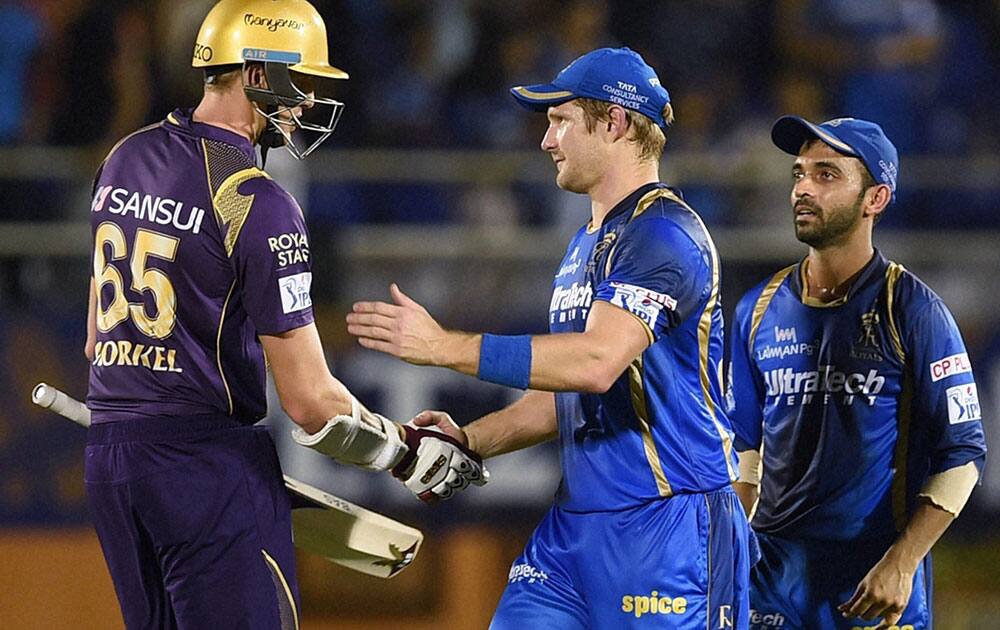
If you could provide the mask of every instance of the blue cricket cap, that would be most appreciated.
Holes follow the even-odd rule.
[[[802,146],[807,140],[818,139],[840,153],[860,159],[876,182],[888,185],[895,201],[899,164],[898,151],[877,123],[853,118],[839,118],[816,124],[796,116],[783,116],[776,121],[771,130],[772,140],[778,148],[792,155],[798,155]]]
[[[596,49],[578,58],[563,69],[551,83],[514,87],[509,91],[521,105],[533,111],[546,111],[548,107],[555,106],[576,98],[588,98],[613,103],[638,112],[651,119],[662,128],[667,127],[661,111],[670,101],[668,92],[662,86],[655,72],[638,53],[625,47]]]

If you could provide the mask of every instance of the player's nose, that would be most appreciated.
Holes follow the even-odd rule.
[[[543,136],[540,147],[543,151],[549,152],[553,151],[557,148],[556,135],[554,128],[550,125]]]

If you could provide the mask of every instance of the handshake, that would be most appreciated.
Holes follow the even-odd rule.
[[[352,415],[340,415],[330,419],[320,431],[310,435],[299,427],[292,430],[292,437],[300,445],[312,448],[340,462],[375,471],[390,471],[416,496],[427,503],[447,498],[471,485],[483,486],[490,477],[479,455],[467,447],[464,434],[447,413],[425,411],[406,424],[399,424],[363,408],[357,401],[352,400]]]

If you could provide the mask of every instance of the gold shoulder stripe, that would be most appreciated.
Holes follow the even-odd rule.
[[[678,203],[694,213],[694,211],[681,199],[668,189],[658,188],[649,192],[638,201],[630,219],[633,220],[642,214],[658,199],[665,198]]]
[[[265,172],[257,168],[253,167],[238,171],[229,176],[219,187],[218,191],[213,196],[213,205],[218,219],[225,228],[224,243],[227,255],[231,257],[241,230],[248,216],[254,201],[254,195],[243,195],[238,192],[238,187],[245,182],[260,177],[271,179]]]
[[[906,271],[902,265],[894,262],[890,262],[886,272],[886,306],[888,321],[888,325],[893,347],[900,361],[905,362],[906,356],[901,336],[894,313],[894,307],[896,287],[899,280]]]
[[[656,447],[655,441],[651,433],[649,417],[642,374],[643,370],[643,358],[641,354],[630,365],[628,369],[629,374],[630,390],[633,408],[639,421],[644,450],[647,462],[651,470],[660,496],[665,498],[672,496],[672,489],[665,475]]]
[[[766,285],[754,306],[751,319],[751,326],[747,342],[752,354],[752,350],[756,334],[765,313],[777,290],[781,285],[789,274],[794,270],[796,265],[791,265],[776,273]]]

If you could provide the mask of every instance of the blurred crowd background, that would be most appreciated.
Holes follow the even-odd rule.
[[[616,0],[315,0],[328,28],[331,62],[352,76],[323,88],[347,107],[332,138],[303,164],[272,150],[267,169],[301,200],[311,229],[317,319],[335,372],[371,406],[403,420],[426,407],[445,408],[463,423],[515,399],[517,393],[438,370],[413,368],[359,349],[346,335],[343,315],[356,298],[386,298],[388,281],[397,281],[446,325],[499,332],[544,332],[551,279],[567,239],[589,216],[587,199],[556,189],[553,166],[538,148],[546,121],[519,108],[508,95],[509,86],[548,81],[573,58],[595,47],[626,45],[642,53],[671,94],[677,121],[669,131],[662,173],[704,217],[724,258],[723,294],[727,317],[740,294],[768,274],[805,253],[793,236],[789,205],[790,159],[770,144],[769,126],[780,114],[793,113],[817,120],[850,115],[879,122],[901,151],[900,195],[876,230],[876,246],[914,271],[947,300],[963,330],[977,376],[990,445],[1000,450],[995,419],[1000,392],[1000,116],[1000,0]],[[29,584],[43,588],[65,574],[38,559],[86,558],[106,605],[111,591],[90,531],[82,482],[83,431],[30,406],[30,387],[43,379],[83,398],[88,374],[83,352],[90,248],[88,206],[94,169],[117,138],[199,100],[202,76],[189,67],[194,36],[212,0],[0,0],[0,549],[11,561],[0,588],[0,627],[116,627],[113,607],[90,610],[70,626],[46,617],[19,618]],[[439,507],[423,508],[392,480],[338,467],[291,447],[277,401],[271,418],[287,470],[354,500],[424,527],[430,543],[413,567],[391,583],[377,583],[303,558],[303,590],[307,610],[322,613],[309,627],[429,627],[484,628],[513,557],[551,499],[559,477],[556,452],[545,446],[496,460],[490,485]],[[938,628],[1000,628],[1000,594],[993,577],[1000,562],[1000,470],[992,461],[971,503],[938,548]],[[446,590],[466,588],[465,607],[456,607]],[[50,594],[47,615],[61,615],[60,597]]]

